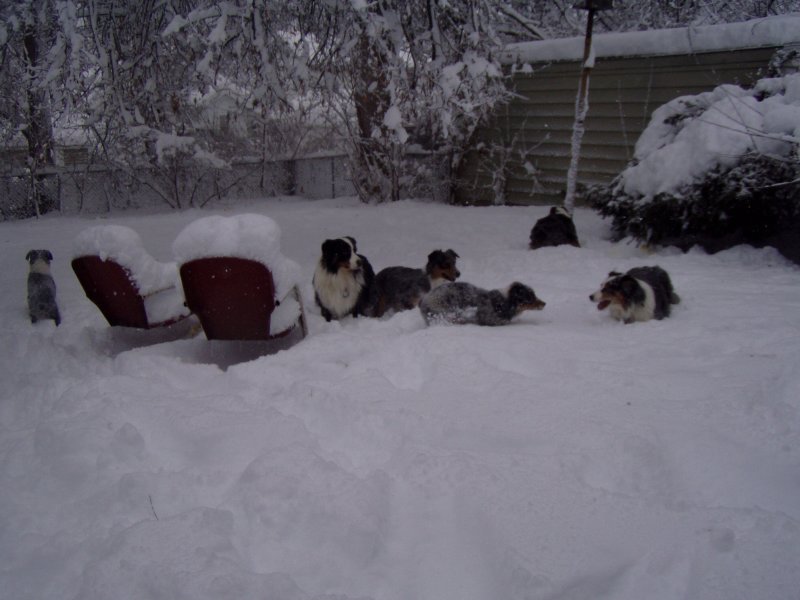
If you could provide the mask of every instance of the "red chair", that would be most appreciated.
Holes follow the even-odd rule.
[[[285,337],[299,327],[302,338],[307,335],[307,326],[298,288],[294,285],[286,297],[280,300],[275,298],[275,287],[272,274],[267,267],[258,261],[234,257],[211,257],[192,260],[181,265],[179,270],[187,306],[198,317],[208,340],[268,340]]]
[[[111,326],[145,329],[169,326],[189,316],[189,312],[177,287],[177,268],[175,263],[158,263],[143,250],[139,236],[127,227],[109,225],[89,228],[76,237],[72,267],[86,295],[98,308]]]
[[[180,263],[179,272],[187,307],[198,317],[208,340],[229,340],[258,341],[282,339],[294,334],[304,338],[308,332],[302,301],[297,282],[299,266],[282,256],[279,249],[280,231],[274,221],[261,215],[241,215],[230,217],[206,217],[191,224],[176,238],[173,249]]]

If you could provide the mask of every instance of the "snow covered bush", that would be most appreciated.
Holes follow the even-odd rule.
[[[612,218],[612,228],[616,241],[629,236],[642,243],[677,246],[686,249],[698,243],[709,251],[717,251],[741,243],[759,246],[772,243],[774,237],[797,225],[800,214],[800,197],[798,191],[800,176],[800,74],[763,79],[750,89],[724,84],[709,92],[675,99],[657,109],[636,145],[634,160],[609,186],[594,188],[588,194],[589,201],[603,216]]]

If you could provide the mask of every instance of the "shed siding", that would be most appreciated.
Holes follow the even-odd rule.
[[[723,83],[750,84],[763,76],[776,47],[674,56],[628,57],[598,59],[591,74],[588,113],[582,145],[578,176],[579,187],[608,183],[623,170],[633,154],[635,144],[655,109],[676,97],[708,91]],[[574,107],[581,67],[581,62],[557,62],[545,64],[533,64],[533,73],[516,73],[511,80],[517,97],[498,110],[490,122],[475,134],[475,150],[464,158],[459,173],[460,186],[456,194],[457,202],[482,204],[494,202],[495,193],[492,184],[492,174],[498,163],[498,147],[513,148],[512,158],[506,160],[505,178],[501,186],[508,204],[560,204],[563,198],[574,116]]]

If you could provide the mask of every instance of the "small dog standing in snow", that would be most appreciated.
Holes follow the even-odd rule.
[[[530,249],[536,249],[548,246],[569,245],[580,247],[576,229],[571,214],[563,207],[552,207],[548,215],[538,220],[535,224],[531,231],[529,245]]]
[[[495,326],[507,324],[516,316],[526,310],[542,310],[546,303],[538,299],[533,290],[527,286],[516,281],[505,290],[486,290],[465,282],[455,282],[441,285],[422,297],[419,307],[427,324],[439,323],[472,324],[487,326]]]
[[[48,250],[31,250],[26,254],[26,259],[29,263],[29,273],[27,281],[27,297],[29,314],[32,324],[41,319],[53,319],[57,327],[60,323],[60,315],[56,300],[56,286],[50,271],[50,264],[53,258],[52,253]]]
[[[349,315],[357,316],[366,315],[371,298],[374,275],[373,269],[366,257],[357,253],[356,239],[348,236],[324,241],[321,248],[322,254],[314,273],[312,282],[315,293],[315,299],[326,321],[337,320]]]
[[[373,316],[380,317],[391,309],[396,312],[415,308],[424,294],[446,282],[453,282],[461,275],[455,264],[459,255],[452,249],[447,250],[436,250],[429,253],[425,270],[399,266],[387,267],[379,272],[375,278],[375,294],[376,298],[373,302]]]
[[[669,276],[665,270],[657,266],[632,268],[624,274],[612,271],[599,290],[590,295],[590,301],[597,303],[598,310],[609,308],[610,315],[615,319],[628,323],[653,319],[660,320],[670,315],[671,305],[680,303],[680,297],[675,293]]]

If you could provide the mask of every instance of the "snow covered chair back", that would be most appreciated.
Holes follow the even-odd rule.
[[[140,237],[135,231],[127,227],[115,225],[102,225],[87,228],[74,239],[72,267],[87,296],[99,309],[111,326],[116,326],[146,329],[171,325],[190,315],[177,285],[178,279],[176,262],[162,263],[157,261],[144,250]]]
[[[274,221],[262,215],[247,214],[229,217],[215,216],[202,218],[188,225],[175,240],[173,247],[187,304],[200,321],[208,340],[267,340],[284,337],[296,330],[305,338],[307,330],[299,287],[300,266],[282,255],[280,249],[280,229]]]

